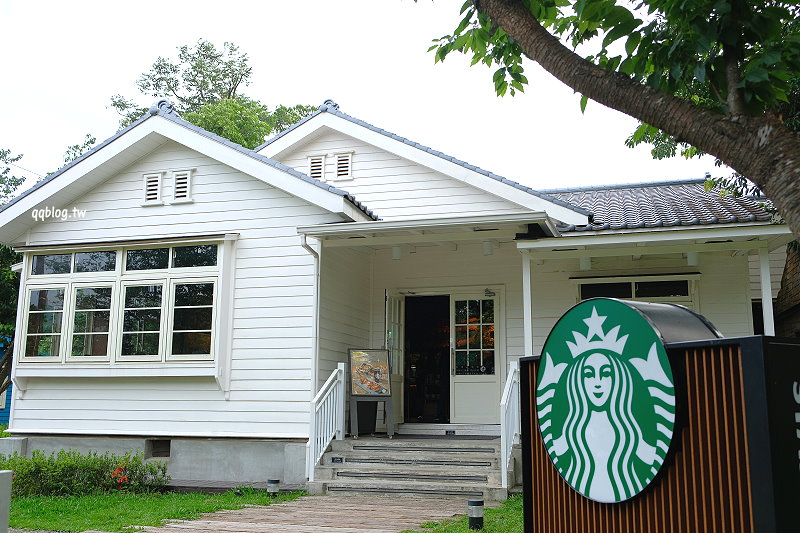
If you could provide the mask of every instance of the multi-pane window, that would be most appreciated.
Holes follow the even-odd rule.
[[[102,287],[77,287],[75,291],[72,333],[70,351],[70,357],[107,357],[109,348],[109,335],[111,320],[111,312],[113,287],[109,286]]]
[[[163,293],[163,284],[154,284],[150,285],[143,285],[125,286],[121,351],[121,357],[157,357],[160,352],[160,339]]]
[[[495,312],[493,299],[469,299],[455,301],[455,324],[455,375],[495,374],[495,337]]]
[[[28,317],[26,332],[26,339],[24,355],[30,358],[54,358],[59,356],[62,331],[64,303],[64,296],[65,292],[63,288],[45,288],[31,290],[29,294]]]
[[[210,355],[213,326],[214,283],[205,282],[203,283],[181,283],[175,285],[174,294],[174,308],[173,315],[171,355]]]
[[[29,257],[31,268],[26,279],[28,301],[24,321],[25,345],[20,354],[22,362],[44,361],[57,362],[98,362],[197,361],[213,359],[219,267],[219,245],[203,243],[61,253],[36,254]]]

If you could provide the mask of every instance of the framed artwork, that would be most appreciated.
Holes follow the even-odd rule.
[[[389,351],[385,349],[350,349],[351,394],[355,396],[391,396],[389,362]]]

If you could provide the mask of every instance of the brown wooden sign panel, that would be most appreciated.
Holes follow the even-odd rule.
[[[522,415],[525,482],[525,528],[527,533],[640,532],[658,533],[689,532],[760,532],[754,522],[747,412],[741,348],[737,345],[710,346],[668,351],[674,375],[677,405],[675,432],[670,450],[659,474],[641,494],[624,502],[612,504],[599,503],[584,497],[570,487],[558,473],[544,447],[538,425],[534,393],[538,358],[522,358]]]

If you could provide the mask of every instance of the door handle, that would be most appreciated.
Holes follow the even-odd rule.
[[[455,350],[453,346],[451,345],[450,351],[451,359],[451,376],[455,376],[456,375],[455,368]]]

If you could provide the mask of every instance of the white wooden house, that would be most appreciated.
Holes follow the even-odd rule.
[[[764,330],[772,332],[769,254],[790,240],[790,231],[750,200],[704,192],[700,181],[540,192],[345,115],[333,101],[256,150],[250,151],[187,123],[162,100],[149,114],[6,205],[0,212],[0,239],[24,253],[17,332],[13,403],[6,451],[57,448],[143,450],[149,456],[168,456],[174,479],[256,481],[278,476],[284,483],[302,483],[308,475],[309,437],[320,438],[309,403],[353,348],[390,348],[395,418],[402,423],[439,424],[438,429],[462,432],[475,428],[500,433],[502,388],[517,357],[537,353],[558,316],[581,299],[598,295],[680,303],[702,313],[728,337],[753,334],[753,292],[762,299]],[[757,284],[751,287],[751,257],[757,258]],[[332,431],[335,435],[343,415],[337,410]]]

